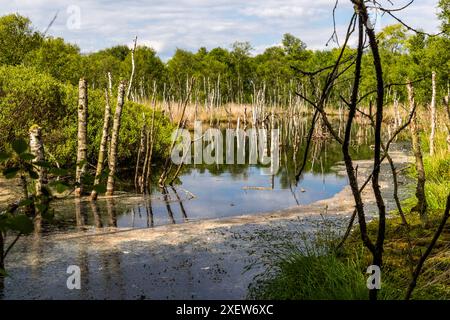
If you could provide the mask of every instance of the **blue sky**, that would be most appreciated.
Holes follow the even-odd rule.
[[[164,60],[171,56],[176,48],[195,50],[202,46],[209,48],[220,46],[227,48],[235,41],[250,41],[257,54],[266,48],[278,44],[283,34],[289,32],[301,38],[312,49],[325,48],[325,44],[332,33],[332,12],[334,0],[149,0],[5,0],[1,1],[0,14],[19,13],[31,18],[36,29],[43,31],[58,11],[58,17],[48,33],[53,36],[60,36],[70,42],[78,45],[84,53],[120,44],[131,44],[134,37],[138,35],[138,43],[153,47]],[[436,5],[438,0],[416,0],[414,4],[399,15],[414,27],[422,28],[430,33],[439,30],[436,15]],[[344,32],[347,21],[353,11],[349,0],[341,0],[337,15],[337,26],[340,33]],[[378,27],[392,23],[392,18],[382,17]],[[407,0],[394,1],[397,7],[408,2]],[[388,8],[388,1],[384,0]]]

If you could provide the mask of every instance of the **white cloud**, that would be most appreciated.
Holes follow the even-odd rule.
[[[289,32],[301,38],[311,48],[323,48],[332,32],[332,10],[335,2],[331,0],[200,0],[173,0],[169,1],[159,0],[57,0],[11,0],[1,4],[0,15],[15,12],[30,17],[37,29],[44,30],[58,10],[58,18],[50,31],[51,35],[60,36],[79,45],[83,52],[87,52],[118,44],[129,44],[137,34],[140,43],[152,46],[160,55],[167,58],[177,47],[194,50],[202,46],[210,48],[218,46],[227,47],[234,41],[250,41],[260,51],[280,41],[282,34]],[[436,31],[438,25],[435,13],[436,0],[419,0],[399,16],[415,27],[420,27],[430,32]],[[345,30],[347,21],[353,12],[350,0],[341,0],[337,15],[338,30],[342,34]],[[68,15],[65,9],[72,4],[81,8],[81,28],[77,30],[69,30],[66,26]],[[381,21],[382,25],[393,23],[392,19],[386,17]]]

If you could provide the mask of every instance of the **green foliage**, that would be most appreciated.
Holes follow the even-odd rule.
[[[439,0],[439,2],[438,6],[440,10],[440,11],[438,15],[442,23],[441,26],[444,33],[448,36],[450,35],[450,1],[448,0]]]
[[[39,33],[32,31],[31,22],[28,18],[15,14],[11,14],[1,17],[0,18],[0,64],[17,65],[21,63],[27,54],[38,47],[42,41],[42,37]]]
[[[450,155],[447,151],[446,139],[446,135],[440,132],[436,136],[435,147],[436,153],[433,157],[429,156],[429,132],[424,132],[421,136],[421,140],[424,156],[423,158],[426,178],[425,191],[429,210],[433,210],[439,212],[445,208],[447,196],[448,196],[450,188]],[[417,174],[415,166],[411,166],[408,173],[411,177],[415,178]],[[411,208],[416,201],[414,196],[406,200],[406,205]]]
[[[119,160],[126,162],[127,160],[136,158],[136,153],[139,147],[142,126],[144,125],[144,117],[148,129],[150,129],[153,110],[140,104],[134,103],[129,101],[124,105],[120,135]],[[155,110],[154,131],[154,145],[153,154],[156,159],[161,159],[167,155],[167,150],[171,143],[171,135],[174,127],[165,116],[163,116],[161,112]]]
[[[294,60],[303,60],[305,59],[305,55],[306,45],[302,40],[296,37],[291,34],[288,33],[283,35],[282,43],[283,49],[287,55],[293,59]]]
[[[65,43],[63,39],[59,38],[46,38],[38,49],[31,52],[24,58],[24,65],[34,67],[40,72],[49,74],[56,79],[62,82],[68,81],[74,85],[77,85],[79,78],[83,76],[82,59],[79,48],[73,45]]]
[[[158,98],[171,97],[180,101],[186,94],[186,81],[190,76],[197,79],[194,90],[198,99],[202,102],[213,91],[220,90],[221,102],[239,102],[248,103],[252,101],[256,89],[267,87],[266,100],[274,99],[287,105],[290,95],[301,86],[306,93],[311,92],[325,83],[327,72],[318,73],[313,82],[306,81],[296,69],[312,71],[334,64],[340,50],[307,50],[305,42],[291,34],[285,34],[279,46],[268,48],[261,54],[252,56],[252,45],[247,42],[235,42],[230,49],[215,48],[208,52],[207,48],[200,48],[196,54],[179,48],[166,64],[161,61],[152,48],[138,45],[135,54],[136,73],[132,93],[147,98],[153,94],[153,89],[156,84]],[[11,15],[0,18],[0,64],[16,65],[22,63],[44,73],[49,74],[61,82],[76,85],[81,76],[88,78],[91,88],[106,88],[108,84],[107,72],[111,73],[114,84],[120,78],[129,78],[131,71],[131,51],[127,46],[121,45],[82,56],[76,46],[66,43],[61,39],[47,38],[43,39],[40,34],[32,31],[29,19],[16,15]],[[403,83],[408,78],[413,81],[424,77],[424,81],[415,84],[417,102],[421,104],[430,103],[431,71],[437,71],[438,93],[446,92],[449,75],[447,71],[450,66],[450,41],[447,33],[434,37],[429,37],[423,34],[415,34],[398,23],[386,27],[377,35],[383,64],[390,67],[384,69],[385,83]],[[363,58],[363,75],[361,81],[361,94],[372,92],[376,84],[372,57],[370,51]],[[328,102],[331,106],[339,106],[342,101],[336,92],[350,95],[348,84],[344,81],[337,85]],[[448,0],[440,0],[438,17],[440,17],[444,31],[448,29]],[[405,87],[392,87],[401,102],[406,102]],[[350,67],[342,76],[352,76],[354,67]],[[354,49],[348,49],[344,57],[354,54]],[[387,95],[387,99],[393,100],[394,95]],[[371,96],[361,103],[369,103]]]
[[[293,254],[293,256],[285,260],[280,262],[279,267],[280,271],[275,277],[265,282],[259,289],[256,298],[261,299],[292,300],[363,300],[368,298],[368,291],[365,284],[365,280],[361,266],[350,260],[343,261],[339,259],[333,254],[318,256],[306,256],[302,254]]]
[[[43,138],[47,151],[62,164],[67,165],[73,164],[76,158],[76,151],[78,88],[69,84],[62,84],[52,77],[33,68],[21,66],[0,66],[0,150],[10,150],[9,143],[17,137],[28,137],[28,128],[32,125],[37,124],[43,128]],[[152,109],[136,103],[127,102],[124,107],[120,138],[120,142],[118,158],[123,163],[135,158],[142,126],[142,113],[146,114],[148,126],[152,115]],[[95,163],[101,138],[105,103],[105,93],[100,90],[90,89],[89,94],[88,151],[88,159],[90,163]],[[160,112],[155,112],[155,145],[154,154],[156,158],[165,156],[172,127]],[[111,99],[111,105],[114,111],[115,99]]]
[[[36,69],[20,66],[0,66],[0,144],[3,148],[17,137],[25,137],[30,126],[37,123],[44,128],[58,128],[58,123],[65,115],[64,100],[66,94],[62,85],[57,81],[48,75],[40,73]]]
[[[23,139],[16,139],[11,144],[11,148],[14,152],[10,154],[5,154],[1,162],[5,162],[11,160],[16,160],[16,165],[13,167],[6,167],[3,171],[3,176],[7,179],[13,179],[19,173],[22,177],[27,175],[32,179],[36,179],[37,175],[36,171],[37,165],[30,162],[35,158],[28,153],[28,144]],[[0,232],[5,233],[8,231],[15,231],[24,234],[28,234],[32,232],[34,227],[30,217],[23,213],[15,214],[16,208],[15,210],[0,212]],[[24,199],[18,204],[18,208],[24,207],[28,207],[35,202],[31,199]]]
[[[365,261],[359,258],[361,249],[359,245],[353,246],[353,252],[344,254],[336,252],[336,244],[339,239],[339,225],[329,219],[313,224],[314,232],[298,230],[292,225],[286,233],[286,228],[274,229],[269,233],[257,231],[253,236],[257,239],[256,243],[262,253],[261,258],[258,254],[258,262],[249,266],[250,269],[255,265],[262,265],[265,271],[255,277],[249,288],[249,299],[311,300],[329,300],[333,299],[346,300],[361,300],[368,299],[368,290],[366,286],[365,271]]]

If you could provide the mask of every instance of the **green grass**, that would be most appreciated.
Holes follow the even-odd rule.
[[[421,140],[423,147],[423,158],[426,177],[426,182],[425,189],[428,207],[432,212],[441,212],[445,207],[447,197],[450,191],[450,154],[447,150],[446,139],[446,134],[440,131],[436,136],[436,151],[434,156],[429,156],[429,142],[427,133],[421,134]],[[416,201],[414,196],[404,201],[405,206],[408,208],[412,207]],[[407,174],[412,178],[416,178],[417,174],[415,166],[411,166]]]
[[[365,283],[365,279],[358,263],[351,260],[343,260],[338,258],[333,254],[329,254],[321,256],[306,256],[298,252],[285,260],[279,262],[279,273],[275,276],[259,283],[256,292],[254,292],[254,298],[263,299],[273,299],[284,300],[288,299],[301,300],[327,300],[331,299],[344,300],[358,300],[367,299],[368,293]]]
[[[249,297],[259,299],[333,300],[359,300],[368,298],[365,269],[371,264],[371,254],[362,246],[358,228],[352,233],[343,249],[337,252],[333,249],[340,239],[332,225],[318,230],[311,243],[311,235],[302,239],[309,242],[305,250],[291,244],[285,244],[283,254],[269,259],[269,271],[257,278],[250,287]],[[392,218],[387,220],[382,277],[382,288],[379,293],[379,298],[388,300],[403,299],[411,278],[411,271],[430,242],[442,218],[447,196],[450,191],[450,157],[445,141],[445,133],[439,133],[436,142],[436,155],[432,157],[428,155],[428,135],[424,134],[422,138],[426,179],[426,190],[429,224],[424,226],[418,215],[410,213],[410,209],[416,204],[416,198],[412,197],[402,202],[409,225],[409,233],[396,212],[392,212]],[[450,299],[450,226],[447,226],[425,264],[412,297],[414,299],[433,300]],[[368,231],[371,239],[377,239],[378,220],[368,223]],[[415,179],[416,173],[413,164],[407,174]],[[410,265],[407,252],[411,251],[414,263]],[[411,250],[408,242],[412,243]]]

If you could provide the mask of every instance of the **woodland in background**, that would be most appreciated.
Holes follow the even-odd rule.
[[[90,120],[88,159],[93,160],[99,145],[104,104],[104,90],[112,83],[112,89],[115,93],[119,78],[129,79],[133,67],[131,50],[126,46],[118,46],[88,54],[82,54],[77,46],[35,31],[30,20],[20,15],[9,15],[0,17],[0,148],[5,148],[8,141],[27,134],[27,128],[37,122],[43,127],[50,154],[63,163],[71,163],[75,157],[76,141],[72,138],[76,132],[76,94],[79,78],[87,78],[89,88]],[[340,49],[322,50],[309,50],[302,40],[290,34],[285,34],[280,46],[270,47],[261,54],[252,57],[250,43],[235,42],[229,50],[221,47],[208,50],[202,47],[195,53],[180,49],[164,64],[152,48],[138,45],[134,52],[134,79],[130,94],[130,101],[146,104],[159,103],[172,120],[172,110],[188,93],[190,79],[195,79],[189,98],[190,104],[212,110],[228,104],[259,104],[288,108],[305,102],[294,93],[300,91],[306,94],[313,94],[326,81],[324,73],[318,73],[313,80],[305,78],[299,71],[317,70],[333,64],[339,54]],[[423,80],[415,84],[416,101],[420,106],[429,104],[431,93],[431,72],[436,71],[437,101],[440,105],[448,91],[450,54],[450,41],[446,33],[433,37],[408,31],[401,23],[385,27],[377,36],[382,58],[385,64],[384,77],[387,84],[403,83],[406,79]],[[121,140],[126,147],[120,150],[119,160],[123,162],[136,156],[142,124],[142,108],[137,104],[132,108],[125,107]],[[327,105],[335,109],[341,109],[345,106],[337,93],[350,94],[353,65],[344,73],[327,100]],[[363,55],[360,91],[362,95],[373,90],[376,80],[372,65],[371,52]],[[407,93],[404,86],[394,87],[388,89],[387,103],[406,102]],[[356,53],[356,49],[346,48],[343,59],[351,59]],[[364,103],[371,104],[372,99],[365,99]],[[157,146],[154,155],[161,155]],[[157,125],[162,131],[166,125]]]
[[[109,149],[113,150],[113,169],[116,156],[121,164],[126,165],[137,158],[136,182],[144,137],[149,137],[148,130],[151,118],[151,144],[155,144],[155,159],[163,160],[167,154],[174,120],[173,109],[183,110],[177,127],[186,126],[183,117],[188,104],[211,112],[227,106],[244,109],[248,103],[254,112],[259,106],[298,116],[302,114],[293,112],[299,105],[309,109],[313,117],[304,154],[303,166],[297,176],[298,181],[306,162],[313,131],[318,126],[341,146],[356,207],[343,243],[349,235],[356,216],[359,226],[360,240],[368,250],[365,254],[370,263],[383,267],[385,246],[397,233],[387,232],[386,210],[378,181],[382,161],[387,159],[391,167],[396,190],[394,195],[401,220],[399,228],[409,249],[402,257],[410,258],[412,273],[401,287],[409,286],[406,299],[410,298],[425,262],[441,236],[446,234],[445,224],[449,217],[450,199],[446,202],[449,178],[448,153],[450,149],[449,68],[450,41],[449,36],[449,0],[440,0],[442,32],[434,36],[414,29],[401,22],[387,27],[377,34],[373,31],[367,12],[367,3],[383,8],[377,1],[351,0],[355,8],[344,43],[331,50],[309,50],[300,39],[289,34],[284,35],[281,46],[269,48],[262,54],[252,56],[250,43],[233,43],[231,50],[216,48],[209,51],[202,47],[195,53],[178,49],[168,63],[163,63],[151,48],[138,46],[133,49],[120,46],[85,55],[75,46],[34,31],[29,20],[18,15],[0,17],[0,150],[13,149],[22,163],[32,159],[20,145],[9,144],[18,137],[26,137],[40,126],[43,130],[46,153],[56,165],[72,165],[77,158],[77,184],[81,181],[80,166],[85,171],[86,163],[95,163],[99,146],[104,143],[102,133],[104,108],[111,97],[110,106],[123,106],[125,83],[121,79],[131,79],[127,92],[121,121],[115,122]],[[400,203],[397,192],[396,168],[389,156],[389,145],[409,127],[416,164],[411,175],[418,181],[414,207]],[[353,166],[350,151],[352,124],[358,117],[374,130],[373,149],[374,170],[363,186],[358,184],[357,170]],[[377,199],[378,219],[366,225],[365,209],[360,194],[369,181]],[[410,239],[411,231],[417,228],[421,232],[428,232],[425,254]],[[338,109],[341,121],[346,121],[345,134],[337,133],[329,118]],[[89,126],[80,129],[80,122],[86,122],[86,114],[80,114],[81,106],[89,104]],[[352,32],[358,32],[358,46],[354,49],[347,44]],[[167,156],[159,184],[164,187],[169,160]],[[376,300],[378,290],[370,289],[370,297]],[[260,123],[269,122],[263,111]],[[418,213],[421,221],[417,224],[413,213]],[[390,132],[390,122],[395,122],[394,132]],[[415,250],[419,259],[409,256]],[[321,279],[313,269],[314,279]],[[339,42],[335,36],[329,41]],[[394,111],[388,115],[391,104]],[[37,147],[31,156],[38,154]],[[116,154],[118,140],[121,144]]]

